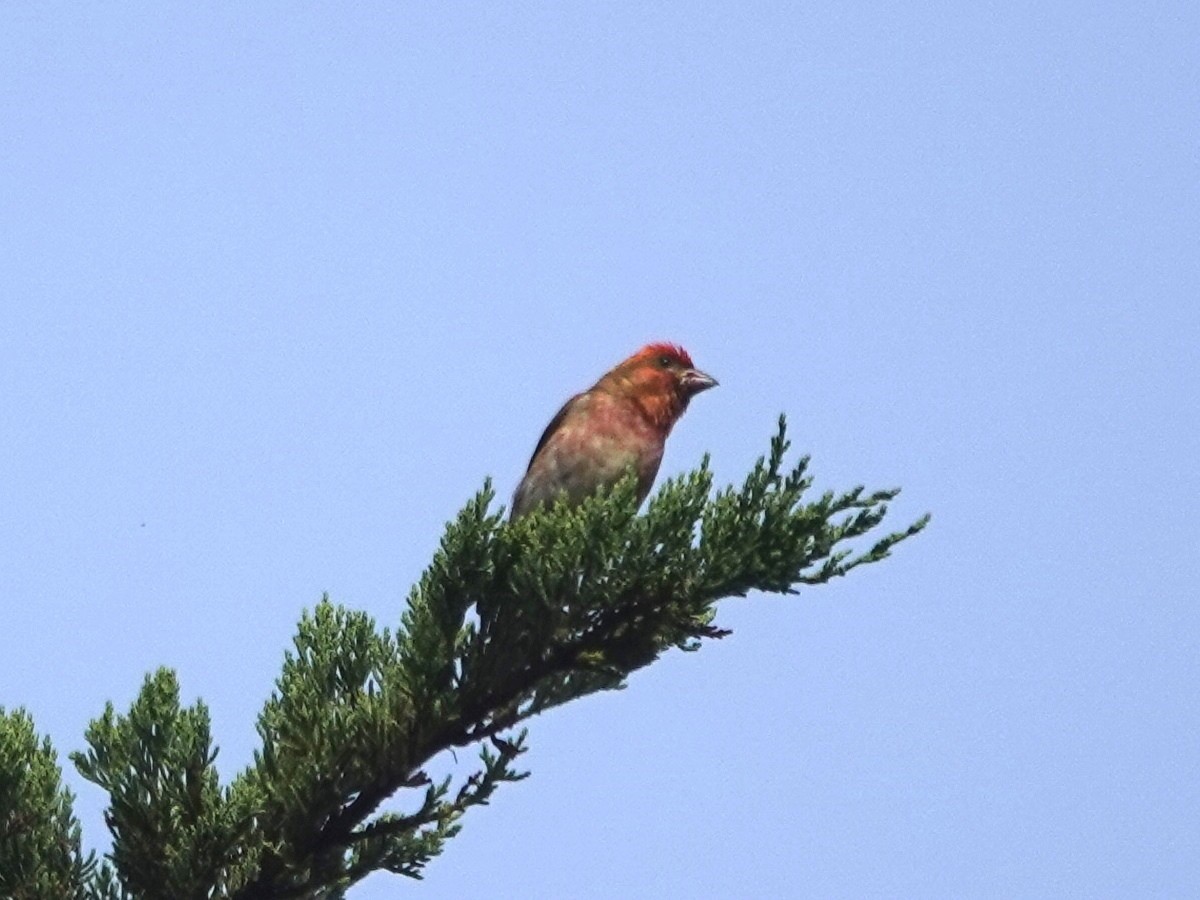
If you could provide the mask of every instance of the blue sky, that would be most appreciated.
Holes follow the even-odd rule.
[[[1200,437],[1200,7],[1157,4],[445,4],[10,4],[0,11],[0,381],[3,385],[0,498],[0,705],[27,707],[65,755],[109,699],[126,708],[148,670],[165,663],[211,708],[225,777],[250,761],[255,723],[301,612],[324,592],[391,625],[450,517],[489,475],[507,499],[542,428],[564,398],[649,339],[679,340],[722,386],[697,400],[670,440],[663,473],[686,471],[708,450],[720,481],[741,479],[786,411],[798,452],[811,453],[819,488],[904,486],[893,524],[933,511],[931,528],[886,563],[801,595],[728,601],[718,619],[734,636],[636,675],[627,691],[588,699],[533,722],[528,781],[503,788],[429,869],[423,886],[374,875],[352,897],[745,897],[1183,896],[1200,888],[1200,609],[1196,589]],[[91,846],[104,846],[102,795],[67,767]]]

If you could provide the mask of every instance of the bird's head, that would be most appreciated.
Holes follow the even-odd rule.
[[[647,345],[620,364],[605,376],[598,386],[603,386],[634,399],[643,407],[649,417],[668,429],[684,411],[692,397],[719,384],[714,378],[696,368],[688,352],[678,345],[660,342]]]

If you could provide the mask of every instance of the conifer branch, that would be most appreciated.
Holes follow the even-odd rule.
[[[457,832],[468,809],[487,804],[499,785],[527,777],[512,766],[525,749],[525,731],[506,737],[538,713],[598,691],[621,688],[630,675],[672,648],[691,650],[729,633],[713,623],[719,600],[756,591],[793,593],[886,558],[896,545],[924,529],[928,515],[859,551],[857,541],[881,525],[898,490],[828,492],[811,501],[807,456],[786,469],[786,427],[782,416],[769,450],[740,485],[714,492],[707,457],[696,471],[665,483],[640,516],[632,477],[572,509],[561,505],[505,523],[488,483],[449,524],[433,561],[412,591],[395,632],[325,599],[303,617],[273,693],[258,718],[261,746],[248,768],[221,788],[203,704],[182,708],[174,674],[164,669],[149,677],[127,716],[108,709],[88,730],[89,751],[72,756],[82,775],[110,792],[111,861],[99,866],[80,855],[69,795],[60,791],[49,748],[31,749],[32,732],[24,719],[0,718],[0,890],[15,858],[51,856],[71,898],[231,897],[240,900],[338,897],[372,871],[385,870],[415,878]],[[7,803],[5,793],[21,755],[42,758],[41,805]],[[464,777],[433,782],[426,772],[439,755],[480,744],[479,766]],[[423,791],[412,812],[379,811],[387,800]],[[30,851],[13,837],[38,827],[46,839]],[[6,896],[38,896],[13,887]]]

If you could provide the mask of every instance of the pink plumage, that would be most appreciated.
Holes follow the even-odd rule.
[[[636,472],[639,504],[648,496],[660,465],[666,438],[693,396],[718,384],[715,379],[695,368],[689,354],[679,345],[652,342],[605,374],[593,387],[569,399],[545,429],[513,498],[511,518],[515,519],[562,496],[574,505],[604,486],[613,485],[629,470]]]

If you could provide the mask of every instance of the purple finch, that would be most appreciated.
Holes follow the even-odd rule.
[[[676,345],[658,342],[645,347],[604,375],[593,387],[569,399],[545,429],[512,501],[511,518],[515,519],[562,496],[574,506],[601,487],[615,485],[628,470],[636,472],[638,504],[648,495],[661,463],[666,438],[694,395],[717,385],[716,380],[695,368],[687,351]]]

